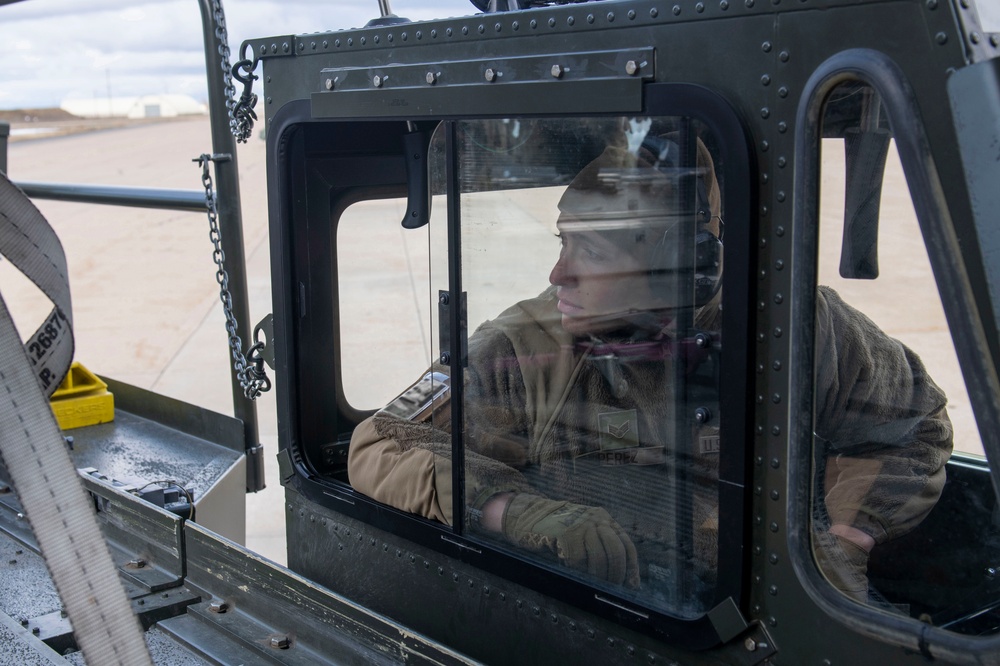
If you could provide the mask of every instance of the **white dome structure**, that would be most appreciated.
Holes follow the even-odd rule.
[[[157,94],[137,97],[124,97],[85,99],[67,99],[61,103],[60,108],[76,116],[87,118],[116,117],[125,117],[133,119],[159,117],[175,117],[185,115],[203,115],[207,113],[207,106],[187,95],[177,94]]]

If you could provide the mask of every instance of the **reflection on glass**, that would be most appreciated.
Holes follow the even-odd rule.
[[[453,127],[461,216],[462,272],[470,330],[464,392],[465,522],[469,535],[657,610],[689,618],[705,612],[714,603],[718,537],[719,378],[722,208],[711,135],[691,120],[672,118],[461,121]],[[445,522],[452,523],[451,440],[443,414],[450,413],[449,366],[434,364],[429,375],[356,431],[351,450],[351,480],[354,487],[386,503]],[[431,181],[437,193],[444,184],[446,143],[440,135],[432,142]],[[444,275],[433,274],[432,290],[447,289]]]
[[[514,127],[489,122],[460,124],[460,160],[481,167],[462,172],[463,266],[472,322],[486,319],[470,339],[466,389],[466,480],[470,529],[526,556],[561,567],[589,581],[679,615],[692,616],[706,610],[713,597],[716,563],[718,420],[701,427],[686,415],[698,406],[717,417],[719,193],[710,154],[688,126],[684,137],[665,120],[533,122],[519,127],[521,143],[509,140]],[[507,302],[485,305],[489,313],[478,319],[472,313],[480,288],[501,282]],[[706,337],[705,353],[690,355],[698,331]],[[484,137],[493,136],[506,149],[497,151]]]
[[[989,560],[990,531],[973,528],[965,541],[967,523],[981,523],[974,506],[995,503],[988,474],[944,467],[953,449],[982,456],[983,449],[923,241],[893,142],[876,94],[862,84],[841,85],[830,97],[823,125],[819,276],[821,287],[817,293],[815,455],[813,537],[817,565],[834,586],[857,601],[943,626],[950,604],[957,608],[978,583],[968,579],[969,568],[977,579]]]

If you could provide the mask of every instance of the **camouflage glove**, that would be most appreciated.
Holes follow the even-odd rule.
[[[624,584],[634,588],[639,588],[639,575],[636,549],[628,536],[605,509],[549,499],[521,492],[514,496],[503,514],[502,533],[517,546],[536,552],[549,552],[557,556],[562,564],[615,584]]]
[[[830,533],[825,532],[817,535],[814,545],[817,564],[824,575],[832,585],[847,596],[862,603],[867,603],[869,583],[867,576],[868,552],[850,540]]]

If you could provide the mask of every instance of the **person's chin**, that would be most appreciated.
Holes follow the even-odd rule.
[[[561,319],[562,327],[571,334],[577,336],[602,333],[613,330],[622,324],[621,319],[617,317],[605,316],[598,317],[580,316],[575,316],[564,314]]]
[[[574,335],[586,334],[588,332],[588,328],[586,320],[579,317],[575,317],[563,314],[561,318],[562,327],[568,332]]]

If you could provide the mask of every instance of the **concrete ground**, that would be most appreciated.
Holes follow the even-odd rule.
[[[225,332],[205,214],[38,201],[39,206],[63,241],[71,273],[78,360],[97,373],[226,414],[232,414]],[[876,283],[841,280],[836,274],[843,181],[833,176],[824,181],[824,223],[821,282],[834,284],[850,302],[919,352],[949,396],[957,448],[977,453],[982,450],[941,310],[926,262],[907,196],[895,193],[903,181],[892,159],[883,212],[901,221],[883,226],[880,248],[884,277]],[[190,160],[211,149],[208,119],[198,117],[48,138],[12,141],[8,151],[8,174],[14,180],[201,189],[200,168]],[[252,325],[271,312],[264,159],[265,143],[256,137],[238,148]],[[275,403],[271,393],[258,399],[260,431],[265,451],[267,489],[247,497],[247,546],[278,563],[285,563],[283,492],[277,480]],[[0,261],[0,289],[25,335],[49,308],[49,303],[6,262]],[[830,175],[843,170],[838,151],[829,150]],[[391,397],[404,382],[388,382]],[[418,370],[426,366],[426,355],[415,361]],[[378,266],[377,261],[359,261],[358,266]],[[410,303],[416,312],[428,304]],[[366,250],[378,254],[378,243]],[[373,396],[373,405],[385,397]]]

